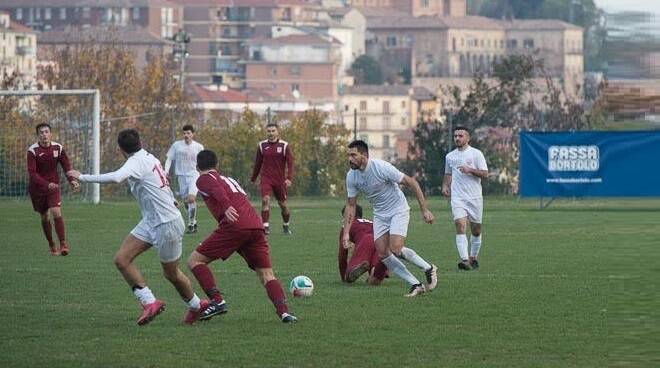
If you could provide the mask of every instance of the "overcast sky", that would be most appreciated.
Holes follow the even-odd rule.
[[[604,9],[609,12],[616,11],[628,10],[645,11],[649,11],[654,13],[660,15],[660,0],[595,0],[595,3],[600,7]]]

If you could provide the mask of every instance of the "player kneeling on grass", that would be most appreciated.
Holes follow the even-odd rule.
[[[366,281],[372,285],[379,285],[387,275],[387,268],[381,261],[375,246],[373,228],[373,222],[367,219],[363,218],[363,211],[361,206],[356,204],[355,217],[351,225],[349,232],[349,244],[352,244],[353,252],[351,258],[347,261],[349,249],[345,247],[342,240],[343,228],[340,230],[339,237],[338,265],[341,278],[343,282],[351,283],[355,281],[365,272],[369,271],[369,277]],[[437,267],[426,262],[411,248],[404,246],[399,254],[394,254],[399,258],[411,262],[421,269],[425,271],[427,286],[428,290],[434,290],[437,284]],[[344,216],[345,210],[345,206],[342,210],[342,216]]]
[[[165,276],[174,286],[189,308],[184,317],[184,322],[191,323],[197,319],[200,312],[208,306],[208,301],[202,300],[194,293],[190,280],[178,267],[178,262],[182,252],[182,241],[184,230],[183,218],[175,205],[175,200],[159,160],[142,148],[138,132],[132,128],[118,132],[118,144],[122,153],[127,159],[123,166],[117,171],[99,175],[82,175],[74,169],[67,174],[82,182],[95,183],[118,183],[128,180],[131,191],[139,203],[142,219],[138,224],[126,237],[114,258],[114,262],[119,271],[132,289],[135,296],[143,307],[143,312],[137,321],[138,325],[143,325],[148,323],[164,310],[165,303],[157,299],[147,285],[140,271],[133,261],[138,256],[153,247],[157,250]]]
[[[235,179],[223,176],[217,171],[217,156],[213,151],[203,150],[197,156],[197,167],[200,173],[196,185],[207,207],[218,223],[218,228],[210,235],[193,251],[188,260],[188,266],[211,301],[209,307],[202,311],[199,320],[207,320],[215,315],[227,313],[227,304],[223,299],[208,264],[218,259],[226,260],[235,252],[242,256],[249,267],[254,270],[272,302],[281,321],[285,323],[296,322],[297,318],[289,313],[285,294],[279,282],[274,276],[269,255],[269,248],[261,219],[251,205],[245,192]]]

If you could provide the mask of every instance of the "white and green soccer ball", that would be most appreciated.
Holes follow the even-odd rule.
[[[293,278],[290,283],[289,287],[289,291],[291,292],[294,297],[308,297],[312,295],[314,287],[312,280],[306,276],[301,275]]]

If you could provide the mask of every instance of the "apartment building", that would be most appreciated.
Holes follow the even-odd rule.
[[[35,32],[28,28],[20,24],[11,21],[9,12],[0,12],[0,80],[4,74],[11,75],[16,71],[22,83],[28,85],[36,80],[37,68],[36,51],[37,41]]]

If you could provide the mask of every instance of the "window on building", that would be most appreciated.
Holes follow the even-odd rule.
[[[421,7],[424,8],[428,8],[429,6],[429,0],[421,0]]]
[[[367,101],[360,101],[360,111],[366,111],[367,109]]]
[[[534,47],[534,40],[532,39],[527,39],[523,40],[523,48],[528,49],[533,49]]]
[[[367,121],[366,117],[360,117],[359,120],[359,129],[361,130],[365,130],[369,127],[367,125]]]
[[[272,67],[270,70],[270,74],[273,76],[276,76],[277,74],[277,69],[276,67]]]
[[[381,127],[385,130],[387,130],[391,129],[391,119],[389,116],[385,116],[384,118],[383,116],[383,127]]]
[[[401,125],[403,126],[407,125],[407,121],[406,117],[402,117],[401,120]]]
[[[390,105],[389,101],[383,101],[382,104],[382,110],[383,114],[389,114],[390,112]]]
[[[15,18],[18,20],[22,20],[23,16],[23,9],[21,8],[17,8],[15,14]]]
[[[290,67],[290,71],[289,69],[291,75],[299,76],[301,72],[301,69],[299,65],[294,65]]]
[[[382,140],[383,138],[382,142],[383,144],[382,143],[383,148],[390,148],[390,136],[388,135],[383,135]]]
[[[46,20],[50,20],[52,15],[51,10],[51,8],[45,8],[44,11],[44,19]]]
[[[386,45],[389,47],[394,47],[397,45],[397,41],[396,36],[387,36],[386,41]]]
[[[507,42],[507,47],[511,49],[516,49],[517,47],[517,39],[509,39]]]
[[[35,18],[36,20],[40,20],[41,18],[41,8],[35,8]]]
[[[499,42],[500,44],[500,48],[504,48],[504,41],[502,38]]]
[[[454,38],[452,38],[452,51],[456,51],[456,39]]]
[[[406,102],[407,101],[403,100],[401,102],[401,108],[404,109],[406,108]]]
[[[89,19],[91,14],[91,11],[90,7],[83,7],[82,10],[82,18],[87,19]]]
[[[138,7],[134,7],[132,10],[132,19],[135,20],[139,20],[140,18],[140,8]]]
[[[59,16],[60,20],[66,20],[67,15],[66,8],[60,8],[59,11]]]
[[[299,84],[295,83],[294,83],[292,84],[291,85],[291,92],[298,91],[298,92],[300,91],[300,87]]]
[[[344,109],[346,110],[344,111],[349,111],[350,110],[350,106],[349,105],[345,105]]]

